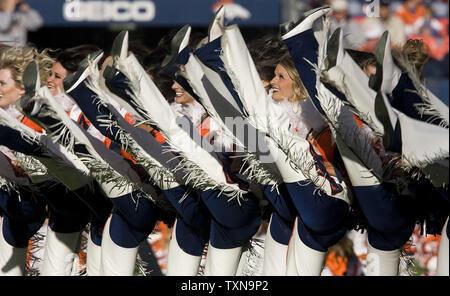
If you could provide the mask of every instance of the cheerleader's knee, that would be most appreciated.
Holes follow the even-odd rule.
[[[390,251],[402,248],[409,239],[413,232],[415,227],[415,223],[411,223],[394,232],[381,232],[369,227],[368,230],[368,240],[371,246],[377,249],[385,251]]]
[[[203,225],[202,228],[194,228],[183,221],[183,219],[177,219],[176,225],[175,229],[177,242],[181,249],[185,252],[193,256],[202,256],[205,246],[209,239],[210,229],[210,223]]]
[[[277,242],[284,245],[288,245],[292,232],[295,220],[290,221],[283,219],[275,210],[272,214],[270,224],[270,233],[273,239]]]
[[[86,227],[90,220],[90,214],[89,209],[79,198],[69,191],[67,194],[48,199],[49,203],[48,213],[49,217],[49,226],[53,231],[61,233],[70,233],[80,231]]]
[[[344,223],[339,227],[325,233],[318,233],[313,231],[306,226],[303,222],[301,218],[297,218],[297,228],[299,236],[302,242],[309,247],[315,250],[322,252],[327,252],[328,248],[340,241],[347,232],[348,230]]]
[[[130,193],[116,198],[110,198],[117,212],[119,212],[121,217],[123,217],[131,227],[137,231],[145,233],[150,233],[153,228],[157,218],[159,209],[155,203],[142,196],[135,192]]]
[[[166,190],[164,190],[164,194],[168,199],[177,212],[183,219],[183,223],[187,223],[187,224],[195,229],[203,228],[205,225],[210,223],[210,219],[209,214],[207,210],[201,202],[196,200],[192,193],[185,196],[186,190],[180,186]],[[184,197],[184,200],[180,202],[180,199]]]
[[[273,189],[271,185],[266,185],[262,186],[262,190],[264,194],[271,204],[279,216],[288,221],[294,221],[296,216],[295,208],[289,196],[289,192],[287,190],[285,183],[279,185],[277,189]]]
[[[326,205],[317,207],[316,212],[303,212],[299,215],[302,217],[303,221],[308,228],[317,233],[325,233],[330,231],[338,227],[343,223],[349,212],[349,207],[348,203],[342,200],[327,196],[323,196]]]
[[[219,192],[211,190],[207,190],[200,193],[204,203],[215,220],[223,226],[229,228],[234,228],[245,227],[248,225],[253,223],[260,215],[258,201],[250,194],[246,194],[240,202],[240,205],[237,199],[238,197],[231,199],[223,194],[219,195]]]
[[[247,243],[258,230],[261,223],[261,219],[257,218],[250,223],[241,227],[237,228],[229,228],[225,227],[213,219],[211,221],[210,243],[213,247],[221,249],[230,249],[242,246]]]
[[[326,194],[316,189],[315,184],[300,185],[296,183],[289,183],[287,186],[298,214],[306,226],[313,231],[319,233],[327,232],[341,225],[349,213],[349,204],[345,201]]]
[[[121,247],[128,248],[133,248],[138,247],[140,243],[148,237],[155,226],[156,220],[152,220],[150,216],[148,219],[148,225],[144,231],[136,228],[131,225],[119,212],[115,212],[117,213],[113,213],[110,224],[109,233],[111,238],[114,243]]]
[[[4,214],[3,217],[3,226],[2,230],[4,238],[11,246],[19,248],[27,247],[29,239],[40,229],[44,222],[46,217],[45,204],[43,201],[37,200],[28,196],[22,195],[20,202],[17,196],[8,196],[6,207],[5,209],[2,204]]]
[[[400,203],[398,197],[386,190],[383,185],[375,185],[377,186],[353,187],[355,195],[364,214],[368,221],[368,224],[376,231],[384,233],[394,233],[403,227],[408,223],[404,213],[402,213]]]
[[[82,231],[90,221],[90,216],[87,211],[75,212],[71,212],[67,214],[63,215],[60,213],[56,213],[49,209],[49,227],[54,231],[60,233],[70,233]]]

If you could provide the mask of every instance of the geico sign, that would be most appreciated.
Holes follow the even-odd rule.
[[[66,1],[63,6],[63,15],[65,20],[70,21],[146,21],[150,21],[154,19],[155,15],[155,4],[151,1],[85,1],[75,0],[73,1]]]

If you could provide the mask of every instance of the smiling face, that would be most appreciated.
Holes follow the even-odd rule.
[[[23,95],[25,91],[17,86],[13,78],[11,70],[9,68],[0,69],[0,108],[6,108],[10,105],[14,103]]]
[[[68,75],[68,71],[58,62],[56,62],[53,66],[49,77],[47,80],[47,86],[53,96],[60,92],[63,91],[63,82],[64,78]]]
[[[272,99],[276,101],[281,101],[285,99],[292,100],[294,96],[293,85],[293,81],[286,70],[283,66],[279,64],[275,69],[273,79],[269,82],[273,90]]]
[[[176,103],[185,105],[194,103],[194,98],[181,87],[178,83],[174,82],[171,88],[174,90],[175,94],[175,101]]]

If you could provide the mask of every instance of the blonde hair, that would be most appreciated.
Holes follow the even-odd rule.
[[[293,81],[293,85],[292,86],[294,94],[294,98],[290,99],[289,100],[289,101],[294,102],[298,102],[306,99],[307,95],[306,90],[302,82],[297,70],[296,71],[295,65],[289,53],[287,51],[281,58],[279,62],[279,65],[283,66],[291,79]]]
[[[25,88],[23,84],[22,79],[23,74],[27,66],[30,62],[34,60],[38,64],[39,70],[40,75],[41,85],[45,85],[49,76],[52,67],[55,62],[52,58],[48,56],[46,49],[40,52],[35,48],[29,47],[10,47],[8,48],[3,48],[0,52],[0,69],[7,69],[11,70],[12,78],[15,82],[16,86],[22,89]]]
[[[402,53],[407,56],[409,61],[414,65],[421,79],[423,79],[422,71],[424,66],[429,59],[429,55],[427,46],[422,40],[418,39],[409,39],[404,45],[402,49]]]

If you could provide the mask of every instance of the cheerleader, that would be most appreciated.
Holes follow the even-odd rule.
[[[101,191],[96,181],[74,192],[60,188],[67,198],[49,198],[52,220],[61,221],[56,223],[50,223],[49,236],[45,243],[49,246],[44,254],[43,275],[62,275],[68,271],[63,264],[69,256],[68,252],[73,253],[77,244],[81,230],[89,223],[90,233],[88,241],[88,247],[90,254],[86,267],[91,275],[97,274],[100,255],[101,234],[107,218],[112,208],[112,204]],[[75,48],[59,52],[46,83],[50,92],[56,99],[65,112],[70,113],[75,103],[63,91],[63,79],[72,71],[76,70],[76,64],[81,61],[83,57],[98,48],[92,45],[84,45]],[[59,133],[63,135],[67,131],[59,120],[51,117],[46,111],[46,107],[38,103],[34,104],[24,98],[19,101],[22,110],[33,120],[27,120],[42,129],[41,126],[50,133]],[[36,74],[30,68],[28,81],[32,82]],[[66,234],[54,235],[55,227]],[[36,90],[30,85],[30,99]],[[64,235],[68,239],[63,239]],[[64,220],[68,219],[69,223]]]
[[[74,222],[81,218],[85,220],[79,223],[79,228],[71,228],[77,231],[66,234],[77,239],[72,243],[62,240],[60,234],[54,239],[52,224],[50,224],[49,237],[46,241],[48,251],[44,253],[43,275],[61,275],[65,270],[61,264],[64,260],[62,254],[58,255],[58,250],[62,250],[68,246],[73,250],[74,244],[77,243],[80,231],[89,223],[90,234],[88,240],[88,244],[90,252],[89,260],[87,260],[87,268],[90,274],[96,274],[97,264],[93,263],[99,254],[96,246],[100,246],[102,229],[111,210],[112,206],[110,202],[101,191],[97,183],[94,180],[93,184],[81,189],[76,192],[66,191],[67,201],[59,199],[52,199],[50,203],[50,208],[56,213],[63,211],[65,217],[75,216],[69,219]],[[61,51],[59,51],[55,58],[55,62],[46,83],[51,93],[66,112],[70,114],[75,103],[63,92],[63,79],[70,73],[76,70],[76,65],[89,53],[97,49],[95,45],[83,45],[77,47]],[[39,115],[39,119],[37,123],[52,128],[52,132],[62,128],[60,122],[52,118]],[[45,110],[40,110],[38,105],[34,105],[33,111],[25,108],[25,112],[30,112],[33,116],[34,121],[37,118],[36,113],[45,113]],[[66,233],[71,227],[71,225],[63,226]],[[82,208],[77,204],[82,204]],[[64,258],[68,257],[67,253]]]
[[[14,254],[13,264],[6,267],[5,265],[7,261],[2,261],[1,265],[3,274],[8,274],[23,275],[25,258],[26,247],[28,243],[28,239],[37,231],[42,224],[46,216],[45,211],[45,201],[48,197],[47,191],[43,190],[44,194],[37,198],[36,189],[27,192],[20,189],[13,191],[9,190],[8,193],[3,192],[3,204],[2,247],[6,249],[1,251],[3,260],[8,260],[8,257]],[[1,93],[1,106],[12,117],[26,123],[26,118],[16,109],[14,104],[25,92],[24,86],[22,82],[22,76],[28,62],[35,59],[39,62],[42,68],[42,79],[41,83],[45,83],[46,77],[53,62],[44,52],[38,53],[35,49],[29,48],[16,48],[12,47],[2,50],[0,61],[0,66],[2,74]],[[12,165],[17,168],[17,172],[25,173],[15,155],[3,146],[3,150],[6,154]],[[52,182],[43,183],[44,179],[38,180],[34,179],[34,182],[40,183],[41,188],[48,186]],[[16,143],[10,139],[4,138],[5,142],[1,143],[11,145]],[[51,224],[55,221],[52,214]],[[16,139],[19,145],[21,139]],[[2,135],[6,137],[7,133]],[[36,128],[36,124],[32,127]],[[53,180],[53,184],[57,184]]]
[[[280,184],[277,191],[270,190],[270,186],[266,186],[265,191],[266,196],[269,200],[274,210],[271,214],[264,243],[264,252],[263,275],[278,276],[285,275],[286,271],[286,257],[288,246],[296,216],[294,207],[291,201],[284,185]],[[286,47],[279,37],[269,36],[264,37],[253,41],[248,45],[248,49],[266,91],[270,97],[268,101],[272,102],[271,80],[273,80],[275,70],[281,59],[287,51]],[[281,107],[274,100],[273,109]],[[288,114],[292,114],[292,108],[288,108]],[[282,113],[285,110],[279,109]]]
[[[370,86],[384,95],[383,100],[387,112],[391,112],[390,120],[392,132],[389,150],[402,154],[401,164],[409,170],[420,170],[419,177],[414,183],[419,199],[425,198],[420,205],[421,220],[426,220],[426,234],[434,235],[442,233],[438,259],[437,275],[448,275],[448,211],[442,210],[448,207],[449,198],[448,189],[448,133],[449,115],[447,106],[424,86],[422,82],[423,78],[421,70],[427,59],[427,55],[424,51],[422,42],[415,40],[409,40],[404,46],[402,52],[390,50],[390,36],[386,31],[378,42],[375,55],[377,68],[376,73],[372,74],[369,82]]]

